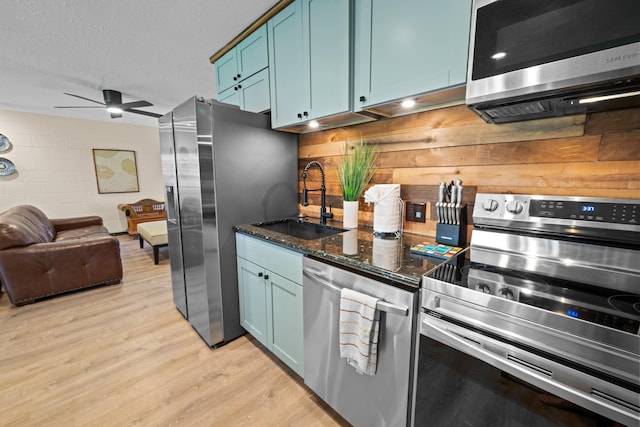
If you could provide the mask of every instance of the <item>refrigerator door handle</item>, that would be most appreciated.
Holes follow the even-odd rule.
[[[170,185],[166,185],[165,190],[167,197],[167,201],[169,205],[166,210],[167,216],[166,221],[173,224],[177,224],[177,217],[175,214],[177,211],[177,195],[175,191],[174,192],[174,187]]]

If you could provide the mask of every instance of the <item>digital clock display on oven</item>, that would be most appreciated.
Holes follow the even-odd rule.
[[[582,212],[586,212],[584,213],[591,212],[595,212],[596,209],[594,205],[582,205]]]

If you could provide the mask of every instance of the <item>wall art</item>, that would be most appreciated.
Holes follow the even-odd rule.
[[[96,177],[99,193],[116,193],[139,192],[139,187],[135,151],[107,149],[93,149],[93,153]]]

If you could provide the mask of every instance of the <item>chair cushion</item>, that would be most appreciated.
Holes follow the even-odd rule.
[[[21,205],[10,209],[0,214],[0,250],[13,247],[25,246],[38,243],[45,243],[53,241],[55,234],[55,230],[52,224],[46,215],[36,207],[28,205]]]

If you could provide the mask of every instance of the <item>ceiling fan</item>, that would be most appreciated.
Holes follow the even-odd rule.
[[[121,118],[123,112],[127,112],[150,116],[157,118],[161,117],[163,115],[136,109],[142,107],[154,106],[147,101],[138,101],[122,103],[122,95],[119,91],[104,89],[103,94],[104,102],[98,101],[81,96],[69,93],[64,93],[64,94],[92,102],[101,105],[99,106],[57,106],[53,108],[105,108],[110,114],[111,118]]]

